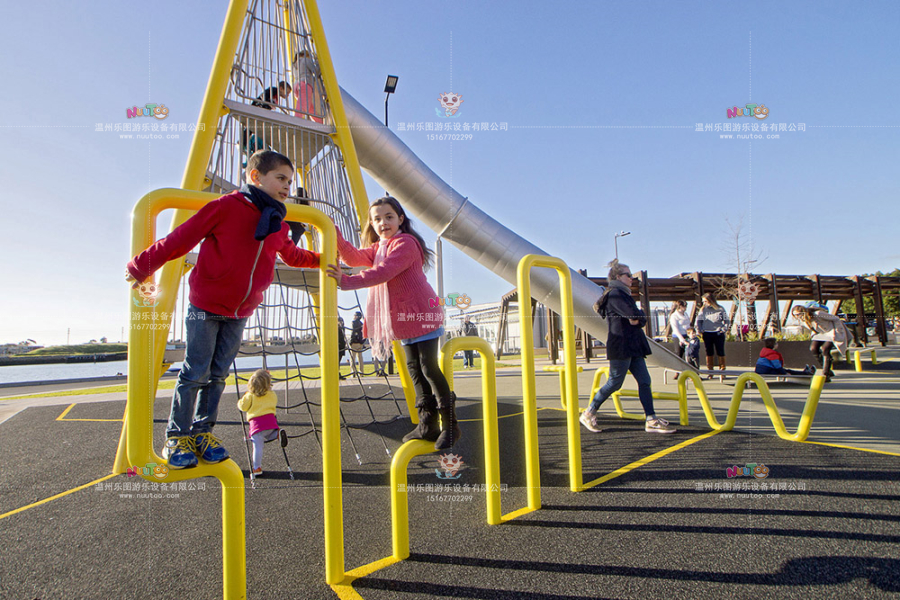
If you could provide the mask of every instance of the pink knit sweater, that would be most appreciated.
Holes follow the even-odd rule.
[[[397,339],[410,339],[424,335],[442,326],[444,317],[443,310],[439,305],[432,307],[430,300],[437,300],[437,295],[424,276],[424,254],[417,240],[409,234],[398,233],[385,242],[379,241],[367,248],[357,249],[338,234],[338,251],[343,261],[350,266],[372,266],[379,244],[387,243],[387,254],[385,260],[378,267],[370,268],[356,275],[344,275],[341,280],[341,289],[350,290],[374,286],[386,282],[389,297],[392,329]]]

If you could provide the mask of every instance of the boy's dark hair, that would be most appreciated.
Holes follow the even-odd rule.
[[[255,169],[258,170],[260,174],[264,175],[273,170],[281,166],[287,166],[294,170],[293,162],[286,156],[272,150],[261,150],[254,153],[249,159],[247,165],[247,171]]]
[[[774,349],[777,343],[777,339],[773,337],[768,337],[764,339],[764,344],[766,348],[770,349]]]

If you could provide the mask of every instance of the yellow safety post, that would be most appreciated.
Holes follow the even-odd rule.
[[[454,384],[453,356],[460,350],[476,350],[481,356],[481,369],[484,440],[485,472],[487,514],[487,523],[493,525],[502,523],[500,493],[498,415],[496,388],[496,366],[493,351],[489,343],[480,337],[470,336],[460,336],[448,340],[442,348],[440,358],[443,371],[452,391]]]
[[[567,397],[578,399],[573,309],[570,272],[566,263],[559,258],[531,254],[523,257],[518,264],[517,273],[518,302],[521,328],[523,399],[525,426],[525,443],[528,508],[534,510],[540,509],[540,476],[537,431],[537,416],[533,334],[531,326],[532,320],[530,272],[533,267],[553,268],[557,271],[560,281],[561,314],[563,323],[564,359]],[[569,450],[570,489],[575,492],[582,490],[581,450],[578,408],[578,403],[573,401],[567,408],[567,427]]]
[[[406,362],[406,354],[401,343],[396,340],[392,342],[392,349],[394,360],[400,380],[401,385],[412,423],[418,425],[418,412],[415,406],[416,394]]]
[[[611,395],[617,413],[620,418],[636,420],[643,420],[647,417],[642,414],[630,413],[626,412],[622,406],[620,396],[633,397],[639,397],[639,390],[621,389],[615,392]],[[686,398],[679,393],[667,392],[652,392],[653,399],[672,400],[679,401],[680,417],[680,423],[684,426],[688,426],[688,418]],[[593,379],[590,397],[592,399],[600,389],[603,376],[609,377],[609,367],[602,367],[597,369]]]
[[[872,365],[877,365],[876,350],[873,348],[871,349],[856,350],[854,355],[855,368],[856,372],[862,372],[863,368],[861,358],[861,352],[870,352],[871,359]]]
[[[390,474],[391,496],[392,532],[392,543],[393,557],[399,560],[404,560],[409,557],[409,525],[407,484],[408,480],[407,473],[409,462],[414,457],[434,452],[434,443],[424,440],[412,440],[403,444],[396,452],[392,460]]]
[[[551,365],[549,366],[543,366],[543,372],[556,372],[559,374],[560,392],[561,405],[564,410],[567,409],[566,378],[565,376],[567,367],[558,365]],[[579,373],[583,372],[583,366],[577,366],[575,370]]]
[[[127,398],[123,441],[115,464],[121,464],[123,454],[130,465],[166,464],[152,447],[152,411],[161,356],[157,351],[153,324],[163,320],[154,302],[142,299],[136,290],[130,293],[130,318]],[[343,522],[341,488],[338,367],[336,360],[323,360],[322,398],[323,456],[323,472],[325,507],[326,577],[332,582],[343,580]],[[186,471],[169,471],[165,478],[166,483],[209,476],[216,477],[222,484],[223,564],[223,589],[225,599],[246,598],[246,563],[244,485],[243,473],[233,460],[213,465],[202,464]],[[139,253],[155,239],[156,218],[162,210],[196,211],[219,195],[178,189],[161,189],[147,194],[136,205],[132,215],[132,255]],[[317,209],[299,205],[287,205],[287,216],[290,220],[309,223],[319,230],[324,245],[320,260],[320,288],[325,319],[329,324],[337,318],[337,282],[325,275],[328,264],[336,258],[336,235],[332,221]],[[337,328],[320,324],[319,337],[323,356],[337,358]],[[153,474],[148,479],[159,481]]]
[[[733,429],[746,384],[749,380],[755,383],[764,402],[770,419],[777,434],[780,438],[790,441],[803,441],[808,437],[826,377],[816,374],[812,379],[809,393],[796,431],[793,435],[787,431],[770,391],[764,380],[757,373],[750,372],[740,375],[736,381],[731,404],[724,424],[720,424],[712,411],[702,380],[698,374],[687,369],[679,375],[677,382],[680,396],[687,398],[686,379],[692,379],[708,423],[711,428],[718,431],[728,431]]]
[[[472,336],[452,338],[442,347],[440,362],[452,391],[453,385],[453,355],[460,350],[477,350],[482,356],[482,392],[483,408],[487,520],[490,525],[502,523],[500,498],[498,422],[495,377],[495,363],[491,347],[485,340]],[[434,443],[422,440],[412,440],[405,443],[397,450],[392,461],[390,473],[391,485],[392,540],[393,559],[404,560],[409,556],[408,478],[407,473],[409,463],[413,457],[434,452]]]

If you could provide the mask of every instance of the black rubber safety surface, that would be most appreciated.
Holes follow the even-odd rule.
[[[898,457],[818,445],[787,442],[774,437],[730,432],[704,438],[578,494],[569,491],[565,414],[557,410],[539,410],[542,509],[497,526],[486,525],[481,404],[460,402],[464,438],[451,450],[464,464],[452,480],[434,455],[416,458],[409,468],[410,558],[357,579],[352,586],[363,599],[466,598],[889,598],[900,594],[900,505],[897,485]],[[0,519],[0,598],[221,598],[221,497],[218,481],[209,478],[181,486],[142,489],[135,478],[119,475],[55,500]],[[246,492],[248,598],[336,598],[324,579],[321,453],[312,434],[290,440],[287,450],[296,479],[289,480],[279,447],[268,443],[263,465],[267,476]],[[0,515],[103,477],[110,473],[121,421],[56,421],[64,407],[35,407],[0,424]],[[346,433],[342,434],[346,563],[347,571],[391,555],[389,464],[379,434],[393,453],[410,424],[404,420],[350,431],[364,464],[360,467]],[[646,434],[641,422],[604,418],[600,435],[581,429],[584,478],[587,482],[709,432],[700,419],[673,435]],[[527,506],[520,402],[501,397],[500,420],[502,501],[504,514]],[[225,394],[216,431],[246,473],[247,463],[234,395]],[[77,404],[66,419],[120,419],[124,402]],[[307,416],[297,411],[279,419],[292,434],[306,431]],[[361,405],[344,408],[350,423],[369,422],[367,410]],[[155,434],[162,440],[168,403],[157,401]],[[743,477],[743,467],[754,464],[768,467],[767,478]]]

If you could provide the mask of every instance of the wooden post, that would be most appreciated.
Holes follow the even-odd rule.
[[[865,313],[861,282],[859,276],[854,275],[852,279],[855,285],[854,290],[857,318],[856,316],[856,325],[858,334],[864,345],[868,344],[868,338],[865,323]]]
[[[504,298],[501,303],[497,335],[496,359],[501,359],[503,352],[503,348],[508,329],[508,319],[510,299]]]
[[[646,270],[641,270],[640,274],[639,295],[642,309],[646,317],[646,320],[644,328],[646,336],[652,339],[652,329],[650,309],[649,290],[648,278]]]
[[[881,283],[881,276],[876,276],[868,278],[875,283],[873,297],[876,314],[876,325],[878,336],[882,346],[887,346],[887,332],[884,313],[883,299]]]
[[[791,315],[791,311],[793,303],[793,299],[789,300],[786,307],[785,313],[781,321],[781,327],[783,328],[786,324],[787,321]]]

